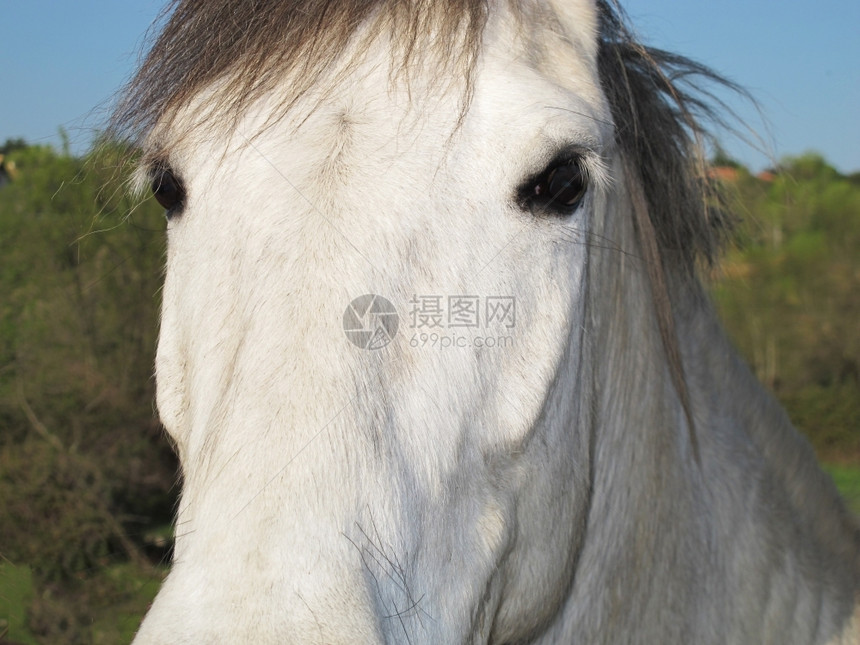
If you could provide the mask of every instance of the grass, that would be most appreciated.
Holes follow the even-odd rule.
[[[0,640],[5,639],[27,645],[35,642],[32,636],[26,628],[27,608],[34,593],[32,575],[29,566],[17,566],[3,561],[0,565]]]
[[[105,587],[117,590],[116,601],[95,609],[89,635],[92,645],[109,645],[131,643],[135,633],[139,626],[142,618],[159,589],[165,569],[159,568],[154,576],[152,571],[145,572],[129,563],[112,566],[104,571],[103,576],[108,578],[111,582]]]
[[[45,602],[34,585],[33,576],[29,567],[2,563],[0,567],[0,643],[8,641],[28,645],[59,642],[70,643],[86,642],[92,645],[123,645],[131,642],[143,616],[158,590],[166,571],[164,567],[145,571],[130,563],[120,563],[105,568],[84,582],[86,589],[87,618],[77,635],[35,635],[27,623],[39,601]],[[63,620],[60,616],[47,617],[50,622]]]

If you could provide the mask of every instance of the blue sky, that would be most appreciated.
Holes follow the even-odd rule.
[[[769,124],[767,129],[752,107],[738,105],[740,115],[763,135],[763,146],[776,158],[815,149],[843,172],[860,171],[860,4],[855,0],[784,1],[726,0],[711,3],[686,0],[628,0],[624,3],[639,33],[649,44],[681,53],[705,63],[749,89],[759,101]],[[80,0],[76,3],[41,0],[0,0],[0,142],[19,135],[32,142],[59,143],[58,127],[68,130],[74,151],[84,151],[105,114],[110,98],[134,70],[144,33],[161,8],[162,0]],[[770,164],[770,157],[736,140],[725,140],[728,152],[756,170]]]

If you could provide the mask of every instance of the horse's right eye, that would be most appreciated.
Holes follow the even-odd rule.
[[[156,168],[152,174],[151,187],[153,195],[160,205],[165,208],[167,217],[169,218],[177,214],[184,207],[185,197],[185,191],[181,181],[176,176],[169,166],[164,165]]]

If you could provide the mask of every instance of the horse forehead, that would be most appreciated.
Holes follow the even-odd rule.
[[[434,76],[434,70],[410,71],[405,80],[392,73],[397,64],[384,42],[375,42],[359,64],[320,100],[314,93],[297,103],[286,122],[290,137],[270,137],[294,144],[308,162],[318,153],[318,163],[314,165],[318,179],[328,175],[338,180],[352,154],[360,154],[362,166],[387,165],[391,160],[387,152],[396,149],[398,156],[428,146],[435,150],[413,159],[430,167],[436,167],[463,123],[477,124],[478,128],[462,128],[460,142],[468,148],[474,136],[513,140],[511,131],[494,127],[515,118],[522,135],[527,139],[546,122],[560,115],[558,108],[568,107],[567,120],[578,119],[589,143],[605,137],[609,119],[598,77],[596,61],[596,11],[592,2],[587,0],[564,3],[549,2],[542,6],[542,18],[534,28],[524,26],[525,17],[500,7],[492,13],[485,29],[482,48],[470,92],[464,83],[450,83]],[[271,114],[264,103],[246,129],[253,133],[256,121],[264,124]]]

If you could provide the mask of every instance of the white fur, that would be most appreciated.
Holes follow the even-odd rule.
[[[594,9],[589,1],[575,0],[558,15],[562,29],[532,34],[552,54],[536,55],[504,11],[494,11],[487,29],[472,102],[460,126],[461,90],[390,83],[390,56],[379,40],[358,68],[322,100],[309,94],[273,127],[254,137],[272,108],[262,100],[230,140],[201,136],[185,141],[171,161],[187,187],[188,207],[171,225],[157,368],[159,412],[179,451],[184,478],[173,567],[135,641],[138,645],[210,643],[764,642],[752,616],[747,631],[712,633],[722,614],[702,608],[713,585],[725,593],[739,593],[733,582],[672,576],[673,566],[711,558],[722,571],[735,571],[730,550],[695,551],[719,533],[708,512],[755,526],[727,497],[707,511],[695,503],[707,497],[680,430],[664,433],[685,423],[659,355],[642,273],[626,253],[634,252],[609,114],[597,81]],[[515,296],[517,315],[513,346],[493,349],[412,347],[406,307],[413,294]],[[517,206],[514,192],[526,177],[541,170],[559,148],[573,144],[584,152],[592,180],[585,203],[568,219],[534,217]],[[380,293],[401,308],[400,330],[392,345],[366,352],[349,343],[342,329],[342,313],[353,297]],[[644,491],[676,492],[681,510],[697,513],[677,534],[692,550],[659,537],[659,524],[640,523]],[[647,592],[649,585],[678,585],[665,606],[677,610],[688,600],[706,619],[659,616],[657,593],[631,610],[632,592]],[[631,449],[650,436],[681,464],[655,489],[648,460],[657,448]],[[613,503],[627,515],[608,528],[598,522]],[[647,607],[656,612],[638,635],[627,631]],[[677,522],[670,505],[660,505],[652,519]],[[718,440],[703,437],[703,459],[719,451]],[[727,412],[725,436],[746,436]],[[704,419],[714,405],[695,393],[694,402]],[[678,561],[652,563],[648,556],[673,557]],[[656,403],[638,404],[638,394]]]

